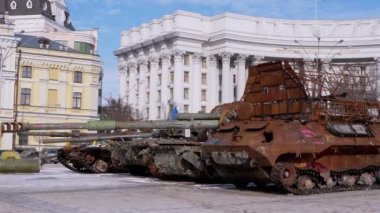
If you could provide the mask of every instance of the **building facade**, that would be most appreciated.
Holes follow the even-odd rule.
[[[136,113],[147,119],[165,119],[173,106],[178,107],[181,112],[190,112],[209,111],[218,104],[239,100],[243,93],[247,76],[248,66],[262,62],[282,59],[295,60],[299,63],[320,59],[324,61],[340,61],[377,63],[378,74],[380,70],[380,20],[319,21],[271,19],[226,13],[211,17],[184,11],[178,11],[173,14],[165,16],[159,19],[121,33],[121,46],[114,53],[118,59],[120,78],[120,95],[122,99],[136,109]]]
[[[16,57],[16,47],[19,40],[18,38],[14,36],[14,26],[9,19],[4,18],[6,17],[1,17],[0,20],[0,101],[0,121],[13,121],[14,116],[13,112],[14,100],[14,90],[16,71],[16,65],[15,61]],[[0,148],[9,149],[11,148],[11,144],[4,144],[4,147],[0,142]],[[6,135],[2,138],[7,141],[11,141],[11,135]]]
[[[102,66],[99,55],[97,53],[98,33],[97,29],[85,30],[76,30],[70,19],[70,13],[64,0],[6,0],[0,2],[0,16],[10,24],[12,32],[1,31],[1,36],[13,41],[12,45],[8,44],[11,53],[8,59],[10,65],[4,69],[9,81],[2,81],[0,88],[4,88],[0,94],[6,93],[10,98],[0,98],[1,116],[6,113],[8,118],[1,117],[0,122],[5,121],[30,122],[34,123],[49,122],[53,123],[60,122],[85,122],[91,120],[98,120],[101,101],[101,94]],[[8,149],[15,145],[35,145],[41,142],[42,137],[22,137],[12,138],[7,134],[3,134],[0,149]],[[3,110],[3,106],[8,109]]]
[[[91,54],[84,54],[76,50],[62,46],[61,44],[42,37],[26,36],[22,36],[20,43],[23,44],[18,48],[17,60],[19,59],[20,66],[19,68],[17,104],[16,116],[18,122],[43,123],[51,123],[86,122],[92,120],[99,120],[99,111],[98,102],[100,98],[101,90],[102,66],[98,56]],[[27,145],[37,145],[44,138],[38,136],[28,137],[19,137],[18,145],[22,146]]]
[[[65,0],[7,0],[0,3],[0,13],[8,16],[14,23],[16,33],[23,33],[28,35],[41,36],[48,38],[64,45],[88,54],[97,54],[98,36],[98,29],[84,30],[76,30],[73,25],[70,18],[70,13],[67,7]]]

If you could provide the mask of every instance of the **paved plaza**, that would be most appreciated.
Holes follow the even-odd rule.
[[[59,165],[45,165],[39,174],[18,174],[0,175],[0,212],[47,212],[51,213],[58,212],[163,212],[226,212],[237,213],[260,212],[379,212],[380,202],[380,190],[338,193],[304,196],[297,196],[281,193],[274,187],[269,187],[267,191],[260,191],[253,186],[246,190],[238,190],[228,184],[201,184],[190,182],[175,182],[163,181],[153,178],[137,177],[126,174],[81,174],[73,172]]]

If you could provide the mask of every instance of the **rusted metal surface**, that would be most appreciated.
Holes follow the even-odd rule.
[[[373,81],[372,77],[361,67],[345,65],[345,69],[337,68],[330,64],[322,67],[319,71],[310,71],[310,67],[297,74],[287,62],[271,62],[250,68],[246,89],[241,101],[216,107],[213,111],[221,114],[221,127],[202,148],[202,153],[206,161],[206,166],[213,168],[219,176],[239,184],[252,181],[260,184],[272,181],[290,192],[297,194],[304,194],[361,189],[364,184],[368,188],[377,188],[380,184],[380,139],[378,134],[380,127],[378,123],[371,122],[378,117],[379,104],[372,94],[374,85],[362,85]],[[356,88],[349,86],[346,91],[347,82],[354,84]]]

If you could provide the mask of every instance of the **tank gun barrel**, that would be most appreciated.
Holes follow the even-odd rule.
[[[181,120],[169,121],[158,120],[156,121],[90,121],[86,123],[33,123],[35,124],[27,123],[13,123],[5,122],[1,123],[1,132],[15,132],[35,130],[71,130],[75,129],[77,130],[81,129],[92,130],[109,130],[132,129],[191,129],[214,128],[219,128],[219,120],[201,120],[179,121]]]
[[[34,132],[26,131],[22,131],[18,133],[19,135],[32,136],[38,136],[55,137],[80,137],[85,136],[96,135],[96,133],[89,133],[71,132]]]
[[[153,136],[153,133],[142,133],[144,134],[128,135],[123,134],[121,135],[116,135],[92,136],[77,137],[69,138],[52,139],[48,139],[42,140],[42,142],[43,144],[60,143],[68,142],[73,143],[78,143],[89,142],[106,140],[117,139],[124,139],[143,138],[148,138]]]
[[[218,113],[178,113],[176,117],[177,120],[219,120],[220,118],[220,114]]]

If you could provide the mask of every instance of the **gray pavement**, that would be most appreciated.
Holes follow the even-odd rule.
[[[143,177],[137,177],[126,174],[81,174],[75,173],[59,165],[45,165],[39,174],[0,174],[0,212],[47,212],[51,213],[60,212],[163,212],[226,212],[237,213],[260,212],[380,212],[380,190],[349,192],[304,196],[297,196],[280,193],[273,187],[269,187],[267,191],[260,191],[253,186],[246,190],[238,190],[228,184],[200,184],[189,182],[172,182]]]

